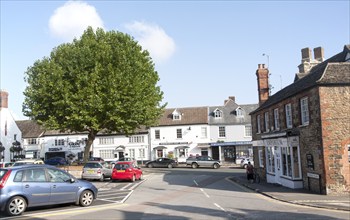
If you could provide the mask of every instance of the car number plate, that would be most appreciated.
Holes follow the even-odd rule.
[[[117,172],[125,172],[125,170],[117,170]]]
[[[94,170],[88,170],[89,175],[90,174],[94,174],[95,173]]]

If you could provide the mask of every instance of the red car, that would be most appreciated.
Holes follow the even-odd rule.
[[[112,181],[115,180],[129,180],[133,182],[136,180],[141,180],[143,175],[143,173],[140,167],[138,167],[136,161],[120,161],[115,164],[115,165],[112,172]]]

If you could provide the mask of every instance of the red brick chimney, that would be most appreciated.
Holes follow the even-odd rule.
[[[0,108],[8,108],[8,92],[1,90],[0,93]]]
[[[269,71],[266,67],[265,69],[265,64],[258,64],[258,68],[256,72],[258,84],[259,101],[259,105],[262,105],[269,97],[269,79],[268,81],[269,75]]]

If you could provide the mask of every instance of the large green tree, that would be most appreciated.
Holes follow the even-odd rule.
[[[149,53],[145,50],[129,35],[119,32],[100,29],[94,31],[90,26],[79,39],[74,39],[72,43],[62,44],[52,50],[50,56],[37,61],[26,70],[25,80],[28,84],[24,92],[25,98],[23,105],[23,114],[41,124],[46,128],[69,132],[88,132],[88,139],[84,153],[84,161],[86,161],[92,144],[98,132],[102,131],[123,133],[127,135],[132,133],[141,126],[151,126],[156,124],[165,107],[161,102],[163,98],[163,93],[158,85],[159,77]]]

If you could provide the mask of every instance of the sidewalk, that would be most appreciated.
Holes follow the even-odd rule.
[[[339,210],[350,211],[350,198],[349,194],[340,196],[334,196],[315,194],[304,189],[291,189],[280,185],[268,183],[264,182],[263,180],[259,183],[252,183],[248,182],[247,178],[245,173],[235,173],[233,177],[230,178],[231,180],[257,192],[274,199],[281,201],[300,205],[309,206],[328,209]]]

